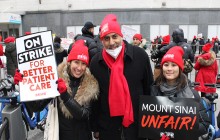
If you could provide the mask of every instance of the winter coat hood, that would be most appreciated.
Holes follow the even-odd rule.
[[[204,54],[203,54],[199,56],[198,61],[200,64],[201,65],[205,66],[209,66],[213,64],[216,59],[216,56],[214,52],[212,51],[209,52]]]
[[[90,72],[88,68],[87,68],[85,73],[81,80],[80,84],[74,98],[81,106],[86,105],[87,105],[91,102],[89,101],[95,100],[98,98],[99,90],[99,86],[97,81],[94,77]],[[62,62],[58,67],[58,74],[59,78],[63,78],[66,83],[67,87],[67,91],[68,93],[71,97],[73,96],[72,93],[71,87],[69,86],[70,84],[70,78],[68,73],[67,72],[67,68],[69,64],[70,63],[64,62]],[[73,117],[64,104],[64,103],[60,97],[59,98],[60,104],[60,108],[63,113],[64,114],[66,118],[71,118]]]

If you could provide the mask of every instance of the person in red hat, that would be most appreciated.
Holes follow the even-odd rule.
[[[184,67],[184,63],[183,59],[184,51],[182,47],[180,46],[175,46],[171,48],[167,51],[167,52],[163,57],[161,63],[161,71],[160,75],[156,78],[155,82],[152,86],[151,95],[154,96],[163,96],[172,97],[183,98],[184,101],[184,98],[195,98],[198,103],[200,103],[200,96],[197,91],[193,90],[188,84],[188,80],[186,76],[183,72]],[[200,106],[199,127],[198,133],[198,137],[202,135],[207,133],[207,130],[210,123],[209,119],[206,113],[204,112],[203,111],[204,107]],[[161,140],[162,140],[166,139],[162,135]]]
[[[135,34],[133,37],[133,43],[131,43],[135,46],[136,46],[146,49],[147,48],[146,44],[147,42],[145,38],[143,38],[141,34]]]
[[[139,111],[138,107],[139,103],[139,95],[145,95],[150,94],[150,86],[153,82],[153,79],[151,67],[148,55],[142,48],[136,47],[123,40],[123,35],[121,31],[120,25],[117,20],[117,16],[113,14],[108,14],[103,20],[100,27],[100,38],[102,42],[103,46],[103,50],[95,55],[91,61],[90,65],[90,69],[92,73],[97,79],[100,86],[100,95],[98,100],[93,107],[94,113],[93,111],[92,128],[94,133],[94,137],[103,140],[119,140],[123,139],[136,140],[141,140],[141,138],[138,138],[138,117]]]
[[[196,57],[196,62],[194,67],[197,72],[195,79],[195,82],[199,82],[200,84],[200,86],[198,86],[195,88],[196,90],[201,92],[201,95],[202,97],[205,96],[206,93],[214,93],[216,92],[216,88],[211,88],[204,85],[205,83],[214,84],[216,83],[216,79],[218,72],[218,67],[216,59],[216,57],[215,53],[210,49],[214,46],[210,43],[206,43],[202,48],[202,54]]]
[[[79,40],[75,42],[69,55],[67,61],[61,63],[58,67],[58,75],[59,79],[57,80],[58,90],[60,94],[58,98],[58,108],[57,106],[58,111],[59,131],[59,140],[92,140],[92,135],[90,127],[89,120],[91,112],[91,101],[98,99],[99,90],[99,86],[97,81],[94,77],[90,72],[88,68],[89,62],[89,56],[88,49],[85,45],[84,40]],[[34,110],[36,111],[40,108],[45,108],[40,106],[50,102],[50,100],[42,100],[44,101],[39,101],[34,106],[35,106]],[[21,73],[17,72],[14,78],[15,85],[22,80]]]
[[[133,45],[135,46],[139,46],[141,44],[142,40],[143,39],[141,34],[135,34],[133,37]]]
[[[7,73],[9,75],[14,76],[15,72],[15,71],[18,67],[17,58],[17,53],[15,43],[15,37],[10,36],[8,37],[4,40],[5,45],[6,43],[5,52],[6,59],[7,63],[6,61]]]

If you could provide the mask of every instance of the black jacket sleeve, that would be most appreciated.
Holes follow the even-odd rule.
[[[61,96],[60,96],[63,101],[64,101],[64,105],[66,106],[69,111],[74,117],[75,118],[79,120],[86,119],[84,120],[88,120],[90,115],[91,110],[91,106],[90,104],[81,106],[79,103],[66,92],[66,93],[61,94]]]

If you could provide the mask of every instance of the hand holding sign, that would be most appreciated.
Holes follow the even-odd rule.
[[[58,88],[57,88],[60,94],[62,94],[66,92],[67,90],[67,88],[65,82],[62,78],[60,78],[55,82],[58,84]]]
[[[16,71],[14,77],[14,84],[18,85],[20,81],[21,82],[23,80],[23,76],[20,72],[20,70],[16,69]]]

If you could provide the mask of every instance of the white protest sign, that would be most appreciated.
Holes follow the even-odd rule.
[[[57,88],[56,80],[58,79],[57,69],[55,57],[51,31],[46,31],[44,32],[40,32],[29,35],[16,38],[17,59],[18,61],[18,68],[23,75],[24,75],[23,80],[23,81],[19,83],[20,89],[20,101],[24,102],[25,101],[39,100],[54,97],[59,95]]]
[[[125,40],[129,43],[131,43],[133,39],[133,36],[138,32],[136,30],[128,26],[124,25],[122,25],[122,30],[121,28],[122,32],[124,41]]]
[[[73,44],[73,39],[69,38],[61,38],[61,47],[62,47],[67,50],[69,49],[69,46],[72,42]]]

